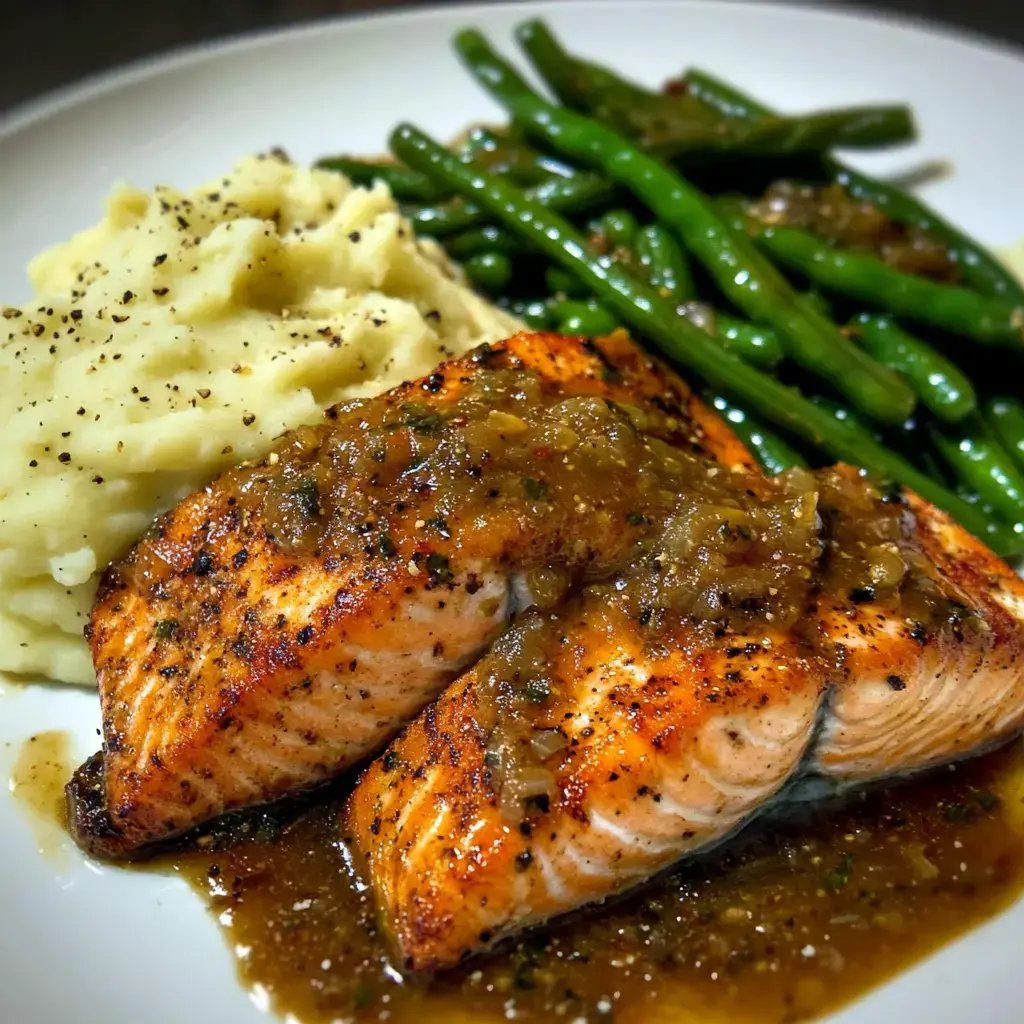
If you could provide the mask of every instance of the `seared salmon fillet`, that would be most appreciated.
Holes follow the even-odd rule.
[[[723,839],[774,795],[798,767],[811,739],[823,687],[818,665],[784,635],[767,632],[708,640],[699,629],[682,627],[665,638],[672,646],[648,650],[634,624],[597,597],[559,615],[558,623],[572,641],[552,646],[548,674],[556,695],[532,721],[535,740],[559,748],[516,781],[496,788],[501,755],[491,756],[496,719],[486,680],[491,666],[486,657],[431,705],[368,771],[353,793],[346,825],[361,855],[356,865],[371,882],[384,922],[408,970],[431,970],[449,965],[523,928],[636,885],[688,853]],[[511,627],[514,634],[530,629],[526,622]]]
[[[979,543],[921,499],[881,493],[843,467],[818,474],[815,509],[821,556],[799,616],[754,612],[748,624],[699,622],[684,610],[653,636],[647,607],[638,614],[620,595],[647,583],[622,577],[615,586],[589,588],[537,628],[547,642],[524,663],[546,680],[537,707],[521,704],[518,727],[510,727],[501,692],[515,673],[500,667],[508,649],[529,649],[531,615],[519,621],[477,665],[451,686],[365,771],[340,822],[405,967],[416,971],[448,966],[527,926],[621,892],[682,857],[726,838],[785,788],[811,770],[850,782],[864,782],[951,760],[1008,737],[1024,723],[1024,585]],[[519,764],[506,765],[508,749],[519,750]],[[781,573],[770,593],[793,582]]]
[[[632,559],[671,494],[645,450],[650,441],[701,451],[710,442],[736,462],[747,462],[746,452],[678,379],[622,336],[597,343],[554,335],[521,335],[453,362],[377,398],[347,403],[329,411],[323,425],[293,431],[265,460],[230,471],[168,512],[124,560],[108,568],[88,628],[102,705],[104,753],[71,788],[73,818],[83,843],[115,856],[180,833],[216,815],[320,783],[377,749],[493,641],[516,604],[552,604],[575,583],[606,574]]]
[[[968,754],[1006,738],[1024,725],[1024,581],[989,550],[940,511],[914,495],[907,496],[914,523],[912,556],[922,559],[937,590],[949,600],[944,622],[932,626],[910,615],[899,615],[870,599],[870,594],[836,594],[820,599],[817,610],[824,643],[834,645],[835,665],[824,724],[814,750],[814,767],[819,773],[842,782],[858,782],[918,770]]]

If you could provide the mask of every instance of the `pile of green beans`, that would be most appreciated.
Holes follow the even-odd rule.
[[[914,138],[913,119],[907,107],[869,107],[784,117],[706,73],[691,71],[668,91],[655,92],[567,51],[544,23],[533,19],[517,28],[516,38],[557,102],[545,100],[473,29],[456,35],[455,50],[474,77],[510,114],[507,128],[479,128],[448,149],[409,124],[391,134],[391,162],[329,157],[319,163],[363,185],[382,180],[399,200],[418,233],[437,239],[475,287],[534,329],[600,337],[622,326],[688,372],[768,473],[840,460],[913,490],[942,509],[1005,557],[1024,556],[1024,403],[965,373],[985,347],[1009,361],[1024,355],[1024,289],[988,252],[913,196],[844,166],[828,153],[834,147],[893,145]],[[795,157],[807,184],[836,183],[856,199],[944,247],[961,283],[943,283],[897,269],[866,249],[844,248],[795,226],[770,221],[758,199],[771,176],[792,178]],[[741,187],[715,196],[715,182],[722,176]]]

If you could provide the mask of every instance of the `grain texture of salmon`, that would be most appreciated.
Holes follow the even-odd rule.
[[[874,600],[873,590],[837,591],[822,597],[817,610],[824,644],[832,645],[835,669],[824,726],[814,752],[814,768],[824,776],[849,784],[915,771],[983,750],[1018,731],[1024,724],[1024,580],[941,511],[910,494],[913,544],[905,545],[901,556],[918,560],[923,576],[947,604],[941,617],[907,607],[900,614]]]
[[[103,751],[69,787],[73,823],[82,844],[107,855],[129,854],[229,810],[268,801],[324,781],[378,748],[493,641],[516,604],[552,605],[570,588],[630,562],[670,500],[661,453],[674,445],[697,451],[709,441],[741,463],[747,453],[679,380],[622,336],[596,343],[553,335],[522,335],[440,367],[434,374],[384,395],[331,409],[323,425],[294,431],[265,460],[229,472],[167,513],[124,560],[109,567],[88,627],[103,711]]]
[[[674,546],[670,530],[654,563],[605,587],[588,588],[552,616],[532,615],[520,620],[473,669],[452,685],[363,773],[341,822],[359,870],[373,887],[384,923],[407,970],[433,970],[456,962],[521,929],[632,887],[678,859],[723,840],[809,771],[857,784],[952,760],[1008,737],[1024,724],[1024,584],[978,543],[920,499],[883,493],[842,466],[783,486],[814,487],[814,525],[821,547],[760,584],[787,597],[781,606],[755,607],[735,565],[759,565],[764,551],[715,569],[721,577],[732,571],[731,599],[716,611],[705,603],[697,617],[667,581],[715,552]],[[794,533],[810,527],[798,510],[788,517]]]

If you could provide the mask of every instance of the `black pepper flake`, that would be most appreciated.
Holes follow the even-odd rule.
[[[75,412],[79,416],[84,416],[86,413],[86,409],[83,407],[79,407],[79,409]]]
[[[122,315],[112,314],[111,317],[112,321],[118,324],[128,321],[131,318],[127,315]]]
[[[852,588],[849,592],[849,599],[856,604],[871,602],[875,599],[875,587],[868,586]]]
[[[515,860],[516,866],[516,870],[522,872],[527,870],[533,862],[533,856],[531,850],[524,850],[516,856]]]
[[[243,548],[236,552],[232,559],[232,564],[235,569],[241,569],[246,563],[249,557],[247,549]]]
[[[165,254],[160,254],[156,256],[153,262],[153,266],[157,267],[164,263],[167,260],[168,256],[165,252]]]
[[[182,230],[187,230],[190,225],[186,218],[179,214],[176,219],[179,226]]]
[[[38,460],[34,459],[33,459],[28,462],[29,467],[34,468],[38,466]]]
[[[243,425],[248,426],[252,425],[255,422],[256,418],[255,414],[249,413],[245,413],[242,418]]]
[[[168,294],[170,288],[164,287],[154,288],[152,290],[153,294],[158,297],[162,297]]]
[[[44,333],[46,328],[43,324],[35,324],[32,329],[32,333],[33,333],[35,337],[40,337]]]
[[[312,640],[314,632],[313,627],[309,626],[304,626],[298,633],[296,638],[297,642],[300,646],[305,646]]]
[[[58,455],[58,461],[65,464],[69,463],[71,460],[71,454],[68,452],[63,452]]]
[[[349,240],[353,243],[357,243],[361,240],[361,235],[359,231],[353,231],[348,234]]]
[[[382,761],[382,766],[384,771],[389,772],[393,771],[398,765],[398,754],[393,750],[388,750],[384,755]]]
[[[206,551],[200,551],[195,557],[191,567],[192,571],[196,576],[203,577],[210,575],[213,570],[214,564],[214,560],[212,554]]]
[[[74,321],[78,321],[82,319],[83,315],[82,310],[78,309],[74,309],[70,311],[70,318]]]
[[[131,302],[134,298],[134,294],[130,290],[126,290],[123,294],[122,299],[122,304],[127,304]]]
[[[207,388],[197,388],[197,393],[201,398],[205,399],[209,398],[211,394],[211,390]]]
[[[104,478],[100,475],[96,475],[92,477],[92,482],[98,485],[102,484],[104,482]]]
[[[887,676],[886,682],[893,691],[903,691],[906,687],[906,683],[900,675],[891,674]]]

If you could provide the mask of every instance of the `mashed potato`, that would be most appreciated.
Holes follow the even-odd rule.
[[[0,669],[84,684],[94,679],[82,633],[99,570],[130,547],[157,514],[234,463],[262,455],[285,429],[318,421],[323,407],[344,398],[373,394],[428,371],[442,359],[515,332],[518,323],[481,300],[459,281],[436,246],[415,240],[385,188],[357,189],[337,175],[300,168],[272,155],[243,161],[230,176],[188,195],[165,187],[148,194],[126,186],[114,190],[101,223],[37,257],[28,269],[35,296],[19,308],[5,308],[0,363],[0,404],[4,417],[4,442],[0,449]]]

